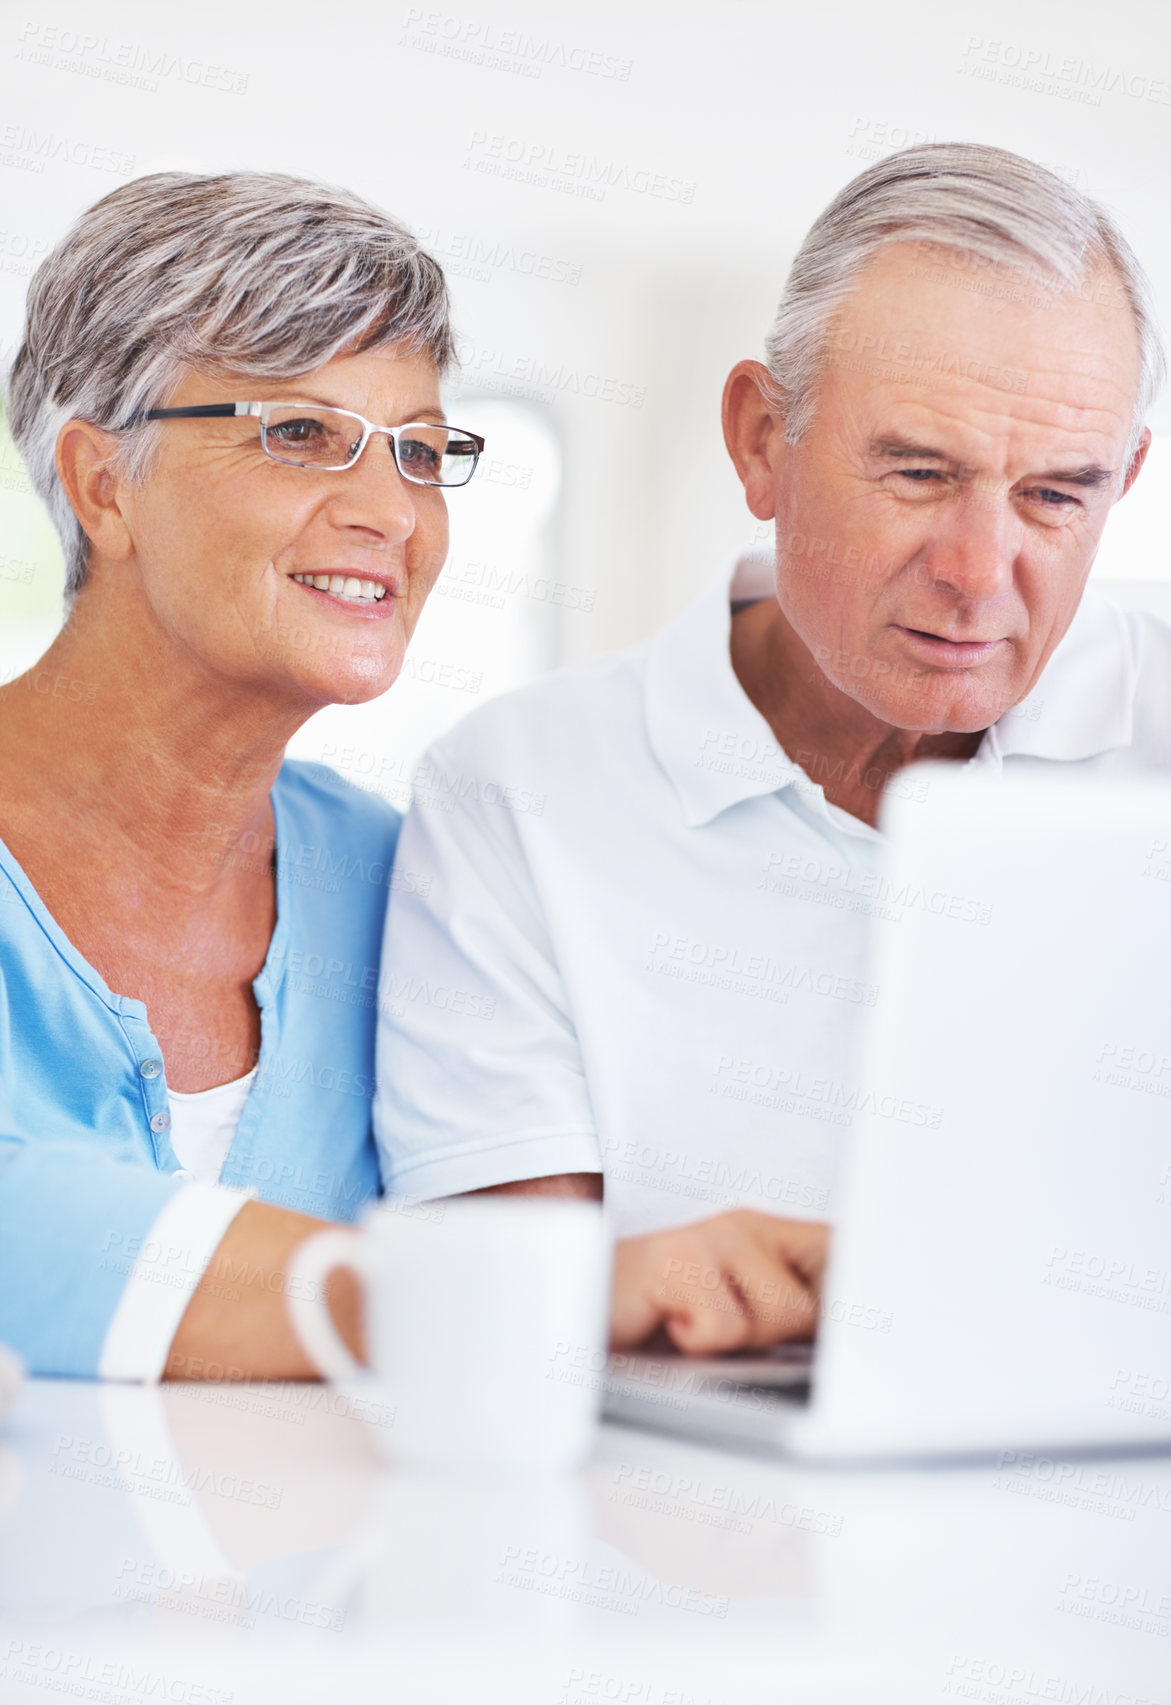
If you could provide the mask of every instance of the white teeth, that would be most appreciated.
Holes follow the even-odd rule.
[[[355,576],[293,573],[290,577],[299,583],[350,601],[379,601],[385,597],[387,589],[380,584],[371,580],[362,580]]]

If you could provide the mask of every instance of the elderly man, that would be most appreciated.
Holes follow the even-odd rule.
[[[945,144],[902,151],[857,177],[816,222],[796,259],[767,345],[768,363],[740,362],[724,390],[724,435],[753,516],[777,524],[772,560],[747,560],[648,644],[565,672],[486,706],[430,751],[401,845],[405,864],[434,874],[429,890],[392,899],[384,964],[428,965],[427,987],[408,988],[381,1024],[376,1128],[394,1188],[427,1196],[500,1187],[597,1193],[602,1180],[619,1234],[614,1339],[632,1345],[662,1331],[689,1352],[757,1345],[810,1328],[842,1134],[868,1103],[913,1126],[938,1117],[893,1084],[857,1081],[853,1047],[857,1017],[877,999],[863,957],[869,924],[931,897],[882,892],[876,819],[884,788],[922,790],[910,763],[932,756],[987,769],[1045,763],[1117,772],[1171,761],[1171,630],[1082,597],[1107,514],[1138,475],[1150,440],[1142,422],[1162,370],[1141,270],[1105,213],[1043,168],[994,148]]]

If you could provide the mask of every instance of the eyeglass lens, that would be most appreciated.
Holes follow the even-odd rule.
[[[310,468],[339,469],[349,466],[356,458],[363,431],[362,421],[347,411],[292,405],[268,410],[264,422],[264,447],[270,456],[282,462]],[[470,436],[440,425],[415,425],[397,443],[397,460],[402,476],[418,483],[450,486],[466,484],[476,464],[476,443]]]

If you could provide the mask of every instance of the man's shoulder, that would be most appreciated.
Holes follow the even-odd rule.
[[[1171,764],[1171,618],[1161,613],[1143,609],[1130,609],[1122,613],[1130,640],[1134,662],[1133,744],[1138,758],[1162,766]]]
[[[568,751],[581,752],[608,746],[617,733],[627,733],[641,721],[647,643],[556,669],[523,686],[498,695],[465,716],[429,748],[425,760],[446,767],[457,764],[492,767],[519,759],[564,761]]]
[[[1065,760],[1095,760],[1110,768],[1165,769],[1171,762],[1171,622],[1153,609],[1121,603],[1100,587],[1091,587],[1032,693],[1001,721],[1001,734],[1006,754]]]
[[[1132,608],[1122,612],[1126,624],[1132,634],[1141,664],[1160,665],[1171,653],[1171,616],[1161,611]]]

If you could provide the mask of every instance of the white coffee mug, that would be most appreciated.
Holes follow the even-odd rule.
[[[307,1353],[325,1376],[375,1396],[390,1424],[377,1429],[394,1460],[435,1467],[492,1466],[550,1471],[574,1467],[588,1455],[596,1426],[607,1331],[611,1251],[600,1204],[546,1197],[486,1196],[425,1203],[386,1201],[366,1213],[360,1234],[334,1228],[316,1235],[294,1252],[285,1291],[292,1323]],[[370,1369],[359,1365],[336,1331],[323,1296],[330,1271],[348,1267],[363,1280],[365,1336]]]

